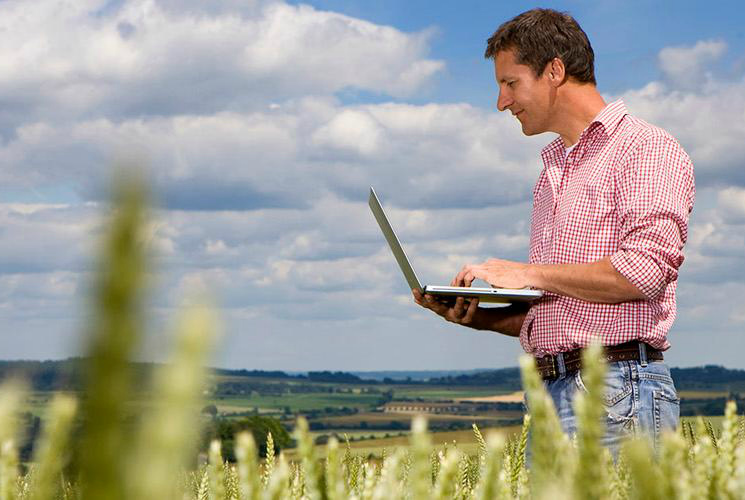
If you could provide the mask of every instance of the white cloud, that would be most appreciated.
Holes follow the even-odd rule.
[[[53,205],[0,204],[0,242],[0,273],[31,273],[65,271],[79,271],[89,266],[96,243],[94,235],[101,217],[100,208],[92,205],[75,206]]]
[[[722,215],[725,220],[734,223],[745,224],[745,189],[737,187],[729,187],[719,192],[718,196],[718,200]]]
[[[631,113],[664,128],[674,135],[692,158],[698,184],[702,186],[715,185],[721,187],[734,184],[745,187],[745,170],[742,165],[745,154],[745,84],[745,79],[732,82],[713,82],[707,89],[698,91],[672,89],[658,82],[651,83],[641,89],[628,91],[621,94]]]
[[[227,109],[251,109],[264,106],[267,101],[311,94],[330,94],[349,87],[398,96],[408,95],[424,86],[443,66],[443,62],[426,59],[430,32],[410,33],[310,7],[273,2],[250,6],[242,13],[226,9],[175,9],[154,0],[129,0],[117,8],[103,8],[100,0],[42,0],[32,3],[0,2],[0,23],[4,42],[0,48],[0,97],[13,103],[1,116],[0,127],[8,131],[24,121],[55,118],[59,120],[96,116],[116,117],[214,112]]]
[[[370,114],[359,110],[344,110],[333,118],[330,122],[317,130],[313,135],[313,142],[320,146],[328,146],[343,151],[355,152],[361,156],[368,156],[378,152],[381,145],[381,137],[383,132],[378,124]]]
[[[344,106],[325,100],[306,99],[270,112],[226,113],[131,119],[120,122],[100,118],[67,126],[36,123],[19,127],[16,137],[0,146],[1,179],[7,184],[29,186],[65,181],[77,187],[80,197],[98,199],[110,174],[109,167],[120,152],[135,151],[150,164],[150,174],[159,194],[168,207],[191,209],[246,209],[307,206],[328,190],[352,199],[364,198],[370,184],[379,187],[387,198],[403,206],[478,207],[509,204],[529,198],[531,184],[539,168],[536,156],[541,140],[523,138],[509,118],[464,105],[437,105],[415,106],[403,104]]]
[[[705,68],[720,59],[727,49],[727,44],[720,40],[702,40],[692,46],[668,47],[661,50],[658,55],[658,61],[663,74],[676,88],[700,88],[711,78],[710,74],[705,73]]]

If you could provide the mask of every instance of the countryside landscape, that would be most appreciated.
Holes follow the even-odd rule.
[[[629,440],[616,459],[600,444],[605,425],[603,401],[605,366],[598,344],[583,350],[582,371],[585,388],[576,398],[577,435],[563,434],[551,401],[530,357],[522,357],[518,368],[457,373],[357,373],[322,371],[295,373],[276,371],[206,369],[216,323],[214,312],[198,302],[187,305],[178,317],[170,363],[135,363],[134,355],[143,339],[142,302],[147,257],[141,244],[145,217],[143,186],[131,179],[115,186],[116,195],[94,282],[89,338],[84,357],[59,361],[7,361],[0,363],[0,497],[26,499],[192,498],[200,500],[364,498],[439,499],[543,498],[561,491],[564,498],[736,498],[745,488],[745,420],[736,414],[745,372],[713,366],[672,371],[682,398],[681,412],[696,418],[683,422],[678,433],[663,433],[656,452],[647,440]],[[531,413],[523,416],[521,387],[525,390]]]
[[[434,443],[441,444],[456,442],[466,451],[475,453],[476,443],[472,429],[473,423],[483,430],[498,430],[509,436],[520,432],[524,413],[522,385],[518,368],[461,372],[366,372],[352,373],[323,371],[303,373],[289,373],[278,371],[211,369],[203,393],[202,421],[205,431],[202,446],[205,452],[210,438],[219,436],[221,426],[233,432],[255,430],[259,442],[264,446],[266,430],[273,430],[277,450],[291,451],[297,444],[290,437],[300,415],[307,420],[311,435],[321,451],[331,436],[342,442],[349,440],[350,449],[365,456],[376,456],[408,443],[412,420],[417,415],[426,416]],[[45,417],[48,403],[59,393],[80,396],[82,359],[70,359],[59,361],[0,361],[0,380],[16,377],[28,380],[31,386],[22,411],[25,415],[28,443],[22,447],[28,457],[31,453],[31,445]],[[732,400],[745,407],[740,395],[745,392],[745,370],[733,370],[718,366],[674,368],[672,372],[681,398],[681,413],[684,421],[691,421],[700,415],[718,427],[727,400]],[[133,364],[137,379],[146,381],[158,366],[150,363]],[[148,400],[145,395],[140,399],[135,395],[130,403],[131,415],[134,419]],[[231,441],[233,436],[222,433],[223,440]],[[231,450],[226,458],[235,461]]]

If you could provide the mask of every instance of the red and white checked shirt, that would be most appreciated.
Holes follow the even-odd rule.
[[[684,259],[682,249],[687,237],[688,218],[693,206],[695,192],[692,161],[676,140],[668,133],[628,114],[625,105],[619,100],[606,106],[580,136],[579,140],[566,158],[563,141],[559,137],[542,150],[544,167],[535,186],[529,257],[530,263],[550,264],[594,262],[610,255],[612,265],[648,298],[615,304],[593,303],[548,292],[530,307],[521,329],[520,341],[525,351],[536,356],[564,352],[588,345],[595,336],[599,337],[603,345],[614,345],[639,339],[662,351],[670,347],[666,337],[676,315],[675,292],[679,267]]]

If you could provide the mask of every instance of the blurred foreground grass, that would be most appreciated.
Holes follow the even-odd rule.
[[[22,471],[18,459],[18,413],[25,389],[22,382],[12,381],[0,386],[0,500],[11,499],[301,499],[372,499],[615,498],[745,498],[745,450],[743,421],[736,416],[734,403],[728,403],[719,433],[701,419],[663,437],[656,454],[647,441],[630,441],[616,462],[599,443],[603,428],[602,384],[604,368],[597,346],[586,350],[584,373],[588,392],[577,401],[580,430],[572,441],[562,433],[551,402],[529,357],[520,361],[532,413],[519,434],[506,440],[500,433],[483,436],[474,424],[477,449],[469,453],[453,444],[433,445],[424,420],[415,420],[408,447],[395,444],[379,458],[368,459],[332,438],[319,460],[305,421],[300,417],[294,436],[298,444],[290,460],[285,452],[275,456],[270,434],[266,459],[260,462],[252,435],[243,432],[236,437],[236,464],[223,462],[219,440],[211,443],[207,464],[199,466],[196,456],[202,391],[206,376],[204,369],[214,338],[216,319],[208,308],[194,304],[180,313],[171,360],[156,371],[146,393],[152,398],[134,422],[127,416],[126,403],[135,391],[130,362],[141,341],[146,269],[145,227],[146,215],[144,190],[136,181],[119,182],[97,273],[87,355],[86,390],[79,401],[64,393],[54,398],[30,468]],[[532,434],[532,466],[527,468],[525,454],[529,426]]]

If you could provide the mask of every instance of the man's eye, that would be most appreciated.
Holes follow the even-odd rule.
[[[514,81],[509,81],[508,84],[509,87],[513,87],[516,82]]]

